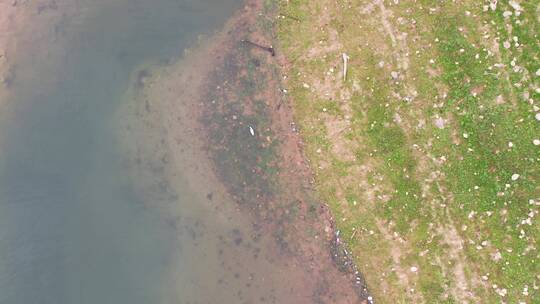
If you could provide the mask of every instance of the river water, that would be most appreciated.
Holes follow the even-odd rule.
[[[15,59],[15,75],[10,84],[11,98],[0,102],[2,109],[0,116],[0,303],[4,304],[189,303],[235,303],[232,293],[221,292],[219,288],[231,268],[220,270],[218,243],[232,237],[238,246],[242,232],[222,219],[205,217],[213,215],[197,207],[171,221],[164,211],[168,208],[155,207],[147,200],[153,196],[141,193],[145,183],[125,158],[118,131],[123,113],[117,113],[122,104],[129,101],[124,98],[133,72],[143,62],[164,60],[179,55],[196,40],[197,35],[217,29],[241,6],[241,0],[65,0],[38,7],[37,19],[50,14],[52,22],[27,33]],[[195,240],[198,228],[203,227],[214,243],[199,245],[201,249],[193,250],[197,244],[183,244],[186,235]],[[187,209],[196,198],[179,187],[171,198],[171,205],[178,201]],[[205,271],[216,270],[210,283]],[[230,276],[247,276],[248,270],[244,270]],[[212,228],[204,225],[215,222],[222,223]],[[187,231],[179,237],[179,225]],[[188,262],[182,263],[184,251]]]

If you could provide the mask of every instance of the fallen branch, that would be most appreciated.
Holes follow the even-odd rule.
[[[273,56],[275,56],[275,51],[273,47],[271,46],[269,47],[263,46],[248,40],[241,40],[241,42],[255,47],[259,48],[268,52]]]
[[[348,62],[348,60],[351,58],[345,53],[342,54],[343,62],[343,81],[346,81],[347,72]]]

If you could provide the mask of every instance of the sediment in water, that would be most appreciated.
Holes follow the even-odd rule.
[[[286,92],[281,85],[280,66],[284,63],[278,49],[272,48],[276,56],[259,47],[252,47],[242,42],[247,40],[270,49],[274,42],[272,37],[273,17],[272,7],[262,5],[262,0],[247,1],[243,10],[231,19],[223,31],[203,40],[197,48],[186,51],[185,58],[175,65],[151,71],[152,77],[143,72],[137,83],[141,86],[158,86],[169,91],[166,96],[177,99],[164,104],[165,119],[172,123],[164,123],[164,133],[187,132],[193,140],[190,145],[195,154],[203,155],[196,159],[207,172],[206,178],[215,179],[224,187],[224,191],[235,201],[238,210],[252,219],[257,231],[264,235],[271,235],[276,248],[270,259],[289,262],[291,275],[301,281],[293,284],[300,296],[294,299],[294,303],[367,303],[368,293],[364,280],[357,270],[339,238],[339,232],[335,231],[332,217],[327,207],[316,198],[312,189],[313,178],[302,151],[303,144],[293,120],[292,107],[287,103]],[[171,145],[172,153],[177,155],[181,145]],[[183,131],[178,130],[175,120],[183,122]],[[166,81],[172,86],[159,86]],[[148,107],[155,103],[149,98]],[[179,170],[173,166],[168,170]]]

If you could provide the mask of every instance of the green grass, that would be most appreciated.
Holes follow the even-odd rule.
[[[279,46],[291,62],[287,81],[296,116],[307,144],[306,154],[313,164],[319,196],[329,204],[346,239],[367,279],[376,299],[383,303],[418,300],[428,303],[458,303],[466,296],[455,291],[459,278],[454,274],[460,266],[467,285],[476,295],[470,301],[489,303],[501,301],[539,303],[540,295],[533,285],[540,285],[536,276],[540,271],[537,244],[539,227],[536,213],[530,225],[521,223],[539,208],[528,201],[540,199],[540,150],[532,141],[540,137],[540,123],[534,119],[534,105],[538,106],[540,80],[535,74],[540,67],[540,28],[535,1],[522,1],[523,10],[519,18],[504,18],[503,11],[514,11],[506,1],[499,1],[497,11],[484,11],[483,4],[475,1],[427,1],[407,2],[394,5],[386,1],[386,8],[394,14],[386,21],[393,26],[394,35],[407,32],[406,45],[393,44],[387,33],[377,6],[368,15],[360,13],[369,1],[360,1],[344,4],[329,1],[309,2],[291,0],[281,2],[281,15],[294,16],[299,21],[280,17],[277,32]],[[321,83],[329,76],[335,93],[348,92],[347,105],[341,100],[332,100],[319,93],[316,88],[306,89],[303,84]],[[312,58],[307,57],[309,50],[329,42],[331,29],[338,33],[337,40],[343,47]],[[341,68],[340,52],[347,52],[351,58],[347,82],[341,83],[339,73],[332,76],[325,74],[330,67]],[[328,136],[327,121],[343,120],[350,116],[349,130],[337,136]],[[438,229],[453,229],[463,242],[463,249],[455,251]],[[356,157],[354,161],[343,161],[332,146],[347,143]],[[389,239],[380,228],[381,224],[404,240]],[[436,116],[445,118],[445,127],[439,130],[433,123]],[[409,265],[419,265],[420,273],[414,276],[406,273]],[[407,70],[397,68],[405,53],[409,62]],[[403,77],[395,81],[389,75],[391,70],[399,70]],[[410,278],[408,282],[400,281],[397,267]],[[391,257],[392,250],[400,252],[397,262]],[[501,253],[501,261],[492,261],[494,253]],[[495,37],[499,43],[498,51],[492,49]],[[519,180],[511,181],[511,175],[520,174]],[[498,294],[503,288],[507,291],[505,297]],[[522,292],[528,285],[528,296]]]

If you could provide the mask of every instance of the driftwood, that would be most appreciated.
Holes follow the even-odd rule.
[[[347,72],[348,64],[348,60],[351,58],[345,53],[342,54],[343,62],[343,81],[346,81]]]
[[[273,56],[275,56],[275,51],[273,47],[271,46],[267,47],[253,42],[248,40],[241,40],[242,43],[259,48],[268,52]]]

